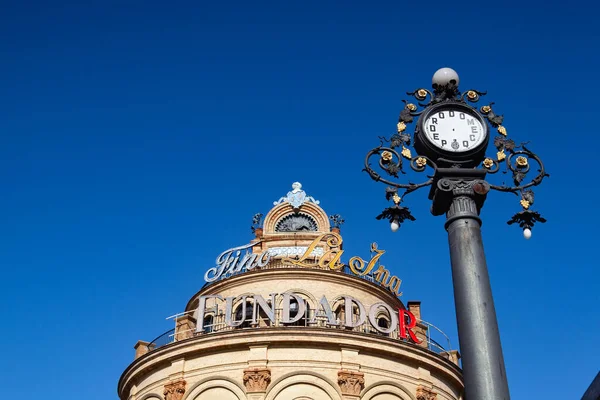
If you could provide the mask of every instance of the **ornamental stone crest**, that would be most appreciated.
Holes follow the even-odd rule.
[[[181,400],[185,392],[186,380],[177,380],[179,381],[174,381],[164,385],[164,392],[163,392],[165,400]]]
[[[358,396],[364,387],[365,382],[363,373],[353,371],[344,370],[340,370],[338,373],[338,383],[343,395],[351,395]]]
[[[433,392],[431,389],[424,387],[421,386],[417,388],[416,397],[417,400],[437,400],[437,393]]]
[[[306,192],[302,188],[302,184],[299,182],[294,182],[292,185],[292,190],[288,192],[286,196],[281,198],[273,203],[275,206],[284,202],[290,203],[295,210],[301,207],[304,203],[311,202],[318,205],[320,202],[312,197],[311,196],[307,196]]]
[[[268,386],[271,381],[271,371],[267,368],[249,368],[244,370],[243,378],[243,382],[247,392],[265,392]]]

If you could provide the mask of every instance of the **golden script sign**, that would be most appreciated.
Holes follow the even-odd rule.
[[[297,266],[308,267],[314,267],[314,261],[310,263],[306,260],[315,258],[311,254],[315,248],[324,241],[331,249],[323,254],[318,261],[318,265],[323,268],[328,267],[333,270],[338,270],[346,266],[339,261],[344,252],[341,248],[342,240],[341,236],[333,231],[319,236],[310,244],[304,254],[297,259],[287,257],[282,259],[283,263]],[[396,276],[393,276],[381,263],[375,271],[374,269],[376,264],[385,251],[378,249],[376,243],[371,243],[371,252],[375,253],[368,262],[357,256],[350,258],[348,266],[351,271],[358,276],[364,276],[371,273],[375,280],[381,285],[389,290],[396,295],[401,297],[400,286],[402,281]]]

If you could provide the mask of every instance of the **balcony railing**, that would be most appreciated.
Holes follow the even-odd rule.
[[[156,338],[147,346],[149,352],[171,343],[189,338],[208,335],[221,332],[261,329],[267,330],[271,328],[284,328],[311,327],[332,330],[340,330],[348,332],[355,332],[393,339],[413,344],[449,358],[449,350],[452,349],[448,336],[434,325],[421,319],[414,330],[421,343],[417,344],[408,341],[401,336],[398,327],[389,333],[382,333],[376,330],[368,321],[355,327],[345,327],[342,318],[337,319],[338,325],[329,325],[327,318],[319,313],[315,314],[315,310],[308,310],[301,319],[293,323],[283,323],[283,309],[276,309],[275,314],[275,322],[272,322],[261,313],[260,318],[257,318],[257,322],[247,321],[233,321],[233,324],[240,324],[235,327],[229,326],[225,321],[225,315],[219,315],[205,319],[206,322],[200,332],[196,332],[196,327],[178,323],[178,328],[169,330]],[[176,322],[179,319],[175,315]],[[386,323],[382,322],[384,328]]]

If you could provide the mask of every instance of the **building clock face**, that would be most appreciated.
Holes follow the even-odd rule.
[[[483,143],[487,135],[487,126],[485,126],[479,115],[472,111],[466,109],[449,107],[447,108],[439,108],[430,113],[426,117],[423,123],[423,130],[429,142],[434,146],[447,152],[456,153],[461,153],[473,151]]]

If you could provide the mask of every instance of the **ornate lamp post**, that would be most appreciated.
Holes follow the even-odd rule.
[[[462,93],[458,90],[459,78],[456,72],[449,68],[442,68],[433,75],[433,91],[421,89],[406,94],[416,98],[418,105],[404,101],[405,106],[400,115],[396,133],[389,138],[380,137],[380,145],[369,152],[365,160],[365,170],[373,180],[387,184],[386,199],[392,201],[394,205],[384,210],[377,218],[390,220],[392,231],[396,231],[405,220],[415,220],[408,208],[400,205],[406,195],[424,187],[430,187],[429,198],[432,202],[431,213],[436,216],[446,214],[445,228],[448,232],[458,330],[467,400],[497,400],[510,399],[495,310],[481,236],[479,213],[490,190],[513,193],[519,196],[522,209],[509,220],[508,224],[518,223],[527,239],[531,238],[531,230],[536,222],[546,222],[539,213],[531,210],[534,200],[533,186],[539,185],[547,174],[540,158],[523,144],[517,145],[507,135],[502,116],[495,113],[491,103],[478,108],[473,107],[486,93],[472,89]],[[391,180],[405,174],[404,162],[408,162],[412,171],[423,172],[429,168],[433,171],[420,183],[401,183]],[[500,171],[511,176],[512,184],[494,185],[486,181],[486,176]],[[499,135],[492,140],[495,157],[485,157],[490,141],[490,127],[496,129]],[[530,180],[526,179],[533,161],[538,165],[537,174]],[[414,134],[407,133],[407,126],[417,118]],[[385,177],[374,170],[371,164],[373,158]],[[414,152],[409,148],[414,142]]]

